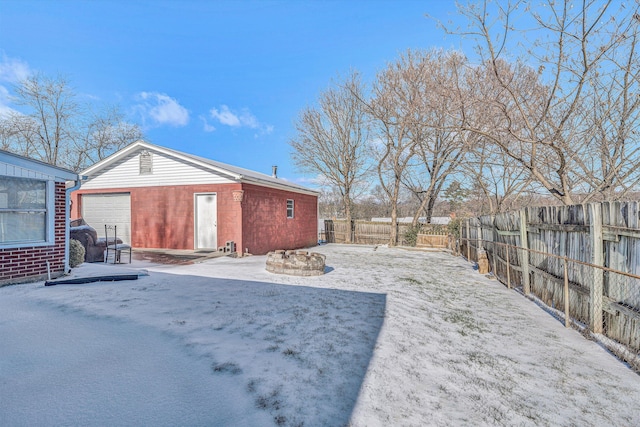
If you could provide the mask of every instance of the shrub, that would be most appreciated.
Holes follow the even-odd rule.
[[[85,254],[85,249],[81,242],[75,239],[70,239],[69,250],[69,263],[71,268],[75,268],[84,262]]]
[[[410,225],[404,235],[404,241],[407,246],[410,246],[415,247],[417,242],[417,237],[421,229],[421,225],[415,225],[417,226]]]
[[[449,235],[450,234],[454,236],[458,236],[461,224],[461,219],[459,218],[453,218],[449,223],[447,228],[448,228]]]

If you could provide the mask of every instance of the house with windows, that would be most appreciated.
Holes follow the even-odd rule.
[[[69,270],[68,255],[69,207],[70,193],[80,185],[80,175],[67,170],[0,150],[0,286],[8,284],[58,277]]]
[[[72,218],[82,218],[98,232],[98,236],[104,235],[104,225],[116,225],[118,237],[136,249],[177,249],[201,251],[217,251],[234,246],[237,253],[263,254],[276,249],[295,249],[317,245],[318,193],[283,179],[230,165],[141,141],[137,141],[83,171],[86,178],[80,189],[72,194],[73,203]]]

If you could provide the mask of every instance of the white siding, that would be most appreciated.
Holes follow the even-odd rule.
[[[214,172],[202,169],[172,157],[150,150],[152,154],[152,174],[139,175],[139,151],[136,152],[115,164],[95,177],[91,177],[82,184],[82,190],[93,189],[162,186],[171,185],[204,184],[219,184],[235,182]]]
[[[53,176],[39,172],[3,162],[0,162],[0,176],[6,176],[26,178],[45,180],[55,180],[55,176]]]

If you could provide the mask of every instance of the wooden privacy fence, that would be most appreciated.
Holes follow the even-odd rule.
[[[626,346],[637,358],[640,353],[640,209],[639,202],[608,202],[583,205],[527,208],[517,212],[466,219],[461,224],[458,250],[471,261],[478,261],[478,248],[483,248],[487,253],[490,266],[495,276],[509,287],[521,287],[524,294],[533,294],[549,306],[565,312],[566,325],[572,319],[585,325],[594,333],[602,334]]]
[[[425,230],[424,234],[418,233],[416,241],[416,247],[431,248],[448,248],[452,245],[453,237],[446,232],[440,231],[427,231]]]
[[[350,228],[346,220],[325,220],[324,225],[324,234],[320,238],[328,243],[345,243],[350,229],[352,243],[357,244],[386,244],[390,242],[392,226],[391,222],[352,221]],[[419,247],[444,248],[449,247],[451,239],[448,234],[446,227],[425,225],[417,235],[415,245]],[[411,228],[411,224],[399,223],[397,226],[398,245],[404,246],[413,244],[406,238],[406,233]]]

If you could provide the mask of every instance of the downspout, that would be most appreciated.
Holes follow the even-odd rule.
[[[316,246],[320,246],[320,240],[324,240],[325,244],[327,243],[326,232],[326,228],[325,231],[324,239],[321,239],[320,215],[320,213],[318,197],[316,197],[316,219],[317,239]],[[324,228],[324,222],[322,228],[323,230]]]
[[[70,197],[72,192],[78,190],[80,187],[83,179],[87,178],[84,176],[77,175],[77,178],[74,182],[75,184],[65,190],[65,242],[64,265],[64,272],[65,274],[70,272],[69,260],[70,234],[70,217],[71,199]]]

